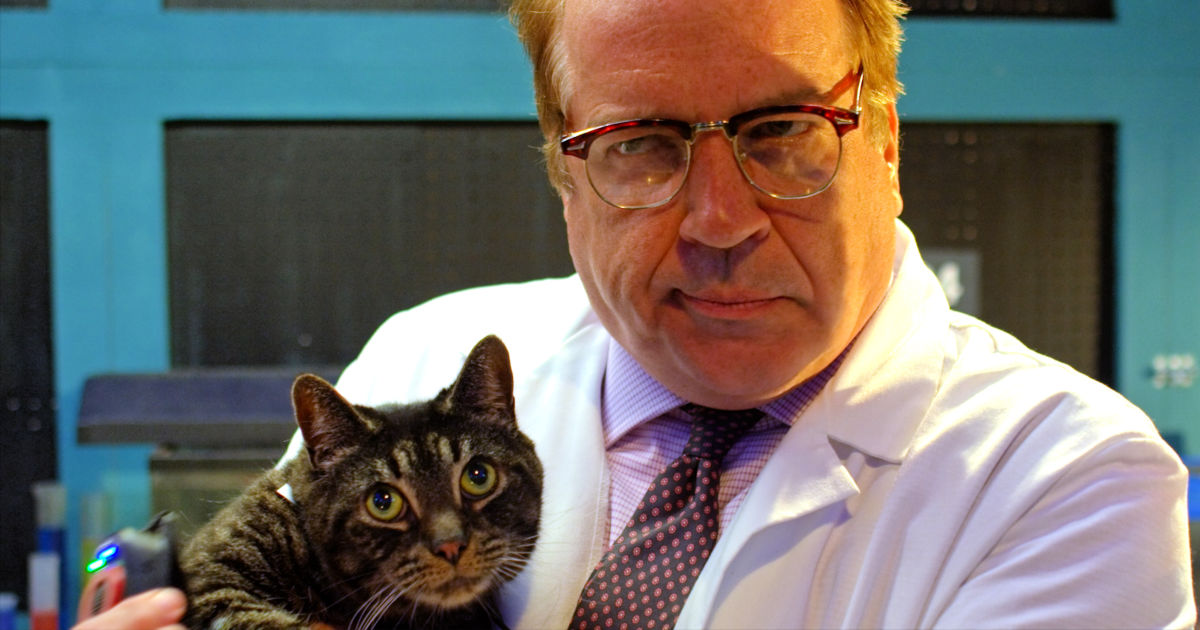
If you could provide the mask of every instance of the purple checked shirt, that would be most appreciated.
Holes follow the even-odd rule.
[[[609,347],[602,397],[602,416],[607,460],[611,474],[608,542],[610,546],[621,532],[656,475],[681,453],[689,435],[691,420],[678,408],[687,402],[669,391],[652,377],[614,340]],[[766,415],[726,455],[720,478],[718,503],[722,528],[727,527],[745,496],[747,490],[787,431],[836,371],[845,355],[844,351],[830,366],[781,397],[761,407]]]

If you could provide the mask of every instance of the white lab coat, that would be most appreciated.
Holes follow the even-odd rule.
[[[1185,496],[1186,472],[1143,413],[1111,390],[1024,347],[1009,335],[948,309],[935,277],[923,266],[909,231],[899,222],[894,280],[886,298],[833,378],[779,445],[713,552],[679,618],[678,628],[1014,628],[1191,627],[1195,613],[1190,584]],[[512,628],[564,628],[586,578],[604,550],[608,479],[601,432],[600,391],[610,337],[590,309],[577,277],[462,291],[389,318],[345,373],[338,387],[350,401],[367,404],[428,398],[452,381],[470,347],[485,334],[496,333],[508,344],[515,371],[518,424],[534,440],[546,472],[541,538],[529,565],[502,593],[501,610]]]

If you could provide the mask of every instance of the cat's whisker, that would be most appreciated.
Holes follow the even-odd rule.
[[[339,586],[352,583],[358,584],[355,588],[345,589],[342,595],[328,605],[327,609],[333,609],[339,604],[351,598],[357,598],[359,594],[375,589],[370,596],[363,600],[352,616],[349,628],[368,628],[378,621],[363,623],[375,605],[375,600],[382,598],[389,591],[397,590],[399,586],[386,582],[381,588],[377,588],[368,582],[363,583],[363,579],[372,577],[377,572],[374,568],[360,574],[349,576],[334,585]],[[402,575],[410,577],[418,571],[414,569]],[[382,607],[383,612],[391,605],[390,602]]]
[[[377,570],[373,568],[369,568],[362,571],[362,572],[345,576],[343,579],[328,582],[326,586],[333,587],[340,587],[346,584],[358,583],[367,578],[371,577]],[[358,587],[359,589],[368,588],[365,584]]]
[[[373,628],[388,611],[397,599],[405,590],[401,585],[392,585],[387,588],[382,590],[377,593],[367,616],[367,623],[364,628]]]
[[[379,596],[382,592],[372,595],[354,614],[353,623],[349,625],[350,630],[367,630],[373,628],[379,619]]]
[[[360,574],[346,577],[345,579],[331,583],[327,586],[343,591],[343,594],[330,602],[326,608],[331,609],[345,601],[356,596],[360,593],[368,590],[373,587],[369,584],[365,583],[361,583],[364,578],[368,578],[374,574],[376,570],[372,569]],[[345,584],[358,584],[355,588],[344,589],[340,588]]]
[[[374,608],[369,618],[369,623],[364,626],[364,630],[372,628],[378,623],[378,621],[388,613],[399,599],[404,596],[411,590],[411,586],[397,583],[392,585],[384,591],[380,591],[378,599],[375,603]]]
[[[367,610],[368,610],[374,599],[378,595],[377,593],[371,595],[363,605],[356,609],[348,625],[348,630],[360,630],[365,627],[361,622],[365,619]]]
[[[350,629],[368,629],[374,627],[380,618],[389,610],[396,600],[405,590],[401,584],[390,584],[373,592],[371,596],[359,606],[354,615]]]
[[[488,589],[490,590],[499,586],[504,583],[513,579],[519,574],[519,569],[512,570],[506,569],[500,569],[502,570],[497,570],[490,582]]]
[[[393,588],[394,596],[385,608],[381,610],[381,614],[391,608],[399,598],[403,597],[405,600],[409,609],[410,625],[415,625],[416,614],[419,608],[416,599],[409,596],[410,593],[424,586],[424,575],[418,571],[410,571],[402,580],[398,580]]]
[[[494,620],[499,620],[503,618],[498,607],[493,600],[485,600],[480,604],[485,611],[489,619]]]
[[[394,586],[384,591],[380,591],[376,596],[376,600],[373,605],[372,609],[366,618],[366,622],[363,626],[363,630],[371,630],[391,607],[399,596],[401,592],[398,586]]]

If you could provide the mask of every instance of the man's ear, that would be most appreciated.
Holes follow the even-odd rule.
[[[896,217],[902,212],[903,203],[900,191],[899,169],[900,165],[900,145],[899,120],[895,102],[893,101],[886,108],[888,120],[888,139],[883,148],[882,154],[889,171],[892,192],[897,202]]]
[[[577,193],[577,183],[570,171],[566,156],[562,156],[562,171],[563,179],[561,184],[556,187],[556,191],[559,197],[563,210],[563,214],[564,222],[568,221],[569,213],[568,209]]]

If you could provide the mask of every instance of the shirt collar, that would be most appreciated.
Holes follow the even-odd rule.
[[[620,344],[613,340],[609,344],[602,395],[602,419],[607,449],[639,425],[659,417],[688,402],[673,393],[646,372],[641,366]],[[819,373],[778,398],[760,407],[767,417],[788,426],[792,426],[837,370],[846,355],[844,350],[833,362]]]
[[[610,447],[622,437],[644,422],[654,419],[687,402],[670,391],[646,372],[620,344],[613,340],[609,344],[602,396],[602,414],[606,448]]]

